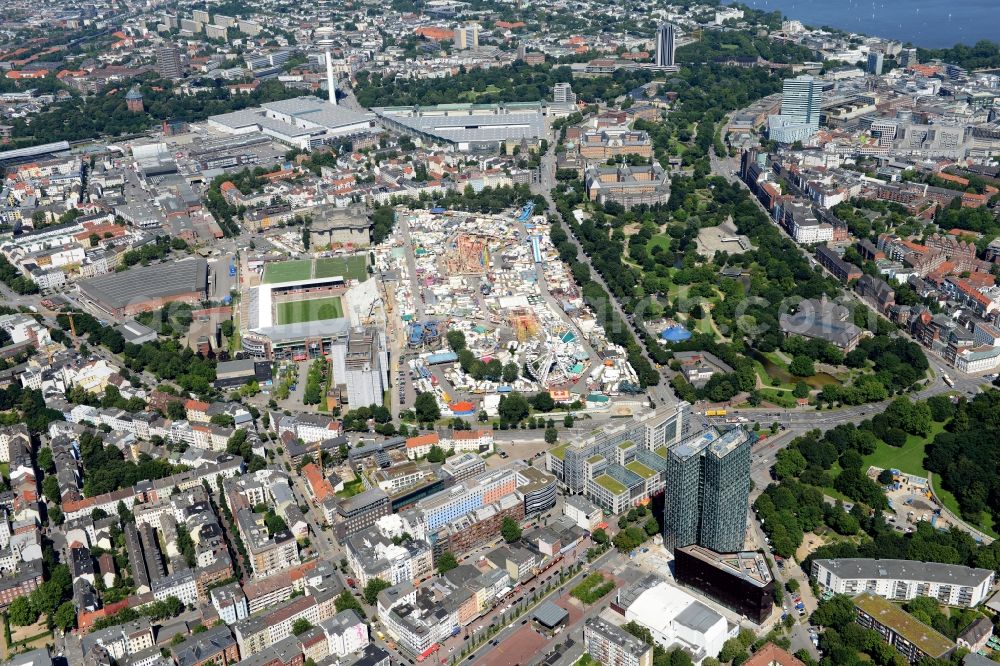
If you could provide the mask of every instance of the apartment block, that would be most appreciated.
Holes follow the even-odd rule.
[[[584,624],[584,645],[586,653],[602,664],[609,666],[653,666],[653,648],[631,634],[599,617],[587,618]]]
[[[811,575],[822,590],[838,594],[854,595],[864,593],[875,595],[892,601],[901,602],[920,597],[930,597],[945,605],[971,608],[980,605],[989,594],[995,579],[995,572],[991,570],[971,568],[966,566],[904,560],[853,558],[821,559],[813,561]]]
[[[866,593],[854,598],[854,604],[857,610],[857,621],[862,627],[876,631],[882,636],[883,640],[894,647],[911,663],[916,663],[925,658],[946,659],[956,649],[956,644],[946,637],[881,597]]]

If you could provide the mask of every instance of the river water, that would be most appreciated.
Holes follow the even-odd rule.
[[[1000,40],[1000,0],[743,0],[744,4],[763,11],[779,10],[790,19],[796,19],[809,26],[828,26],[868,35],[889,38],[927,48],[951,47],[959,43],[971,45],[982,39]]]

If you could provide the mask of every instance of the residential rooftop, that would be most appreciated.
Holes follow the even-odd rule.
[[[856,607],[869,615],[882,625],[891,629],[922,652],[933,657],[939,657],[955,647],[954,643],[945,636],[923,623],[893,604],[883,598],[865,592],[853,600]]]

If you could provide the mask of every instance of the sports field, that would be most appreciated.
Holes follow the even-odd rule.
[[[346,257],[325,258],[316,260],[315,278],[327,278],[335,276],[340,276],[346,279],[355,279],[362,282],[368,278],[367,267],[367,254],[359,254]]]
[[[280,283],[293,281],[306,280],[310,279],[312,270],[312,260],[304,259],[306,260],[293,260],[268,264],[265,269],[263,282],[267,284]]]
[[[340,318],[343,317],[343,306],[340,297],[335,296],[276,304],[276,323],[280,325]]]

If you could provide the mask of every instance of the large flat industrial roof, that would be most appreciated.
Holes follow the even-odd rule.
[[[92,299],[109,308],[122,308],[130,304],[152,299],[165,298],[206,290],[207,286],[207,261],[203,258],[192,258],[180,261],[133,268],[119,273],[112,273],[82,280],[78,283],[81,290]]]
[[[237,130],[255,126],[261,129],[269,129],[287,136],[300,136],[315,133],[319,128],[332,131],[370,121],[375,117],[368,113],[363,113],[327,102],[311,96],[303,96],[295,98],[266,103],[259,107],[210,116],[208,120],[233,130]],[[290,118],[291,122],[283,118],[269,116],[268,113]]]
[[[534,138],[544,136],[544,118],[541,111],[466,115],[449,115],[427,114],[408,115],[396,114],[383,109],[376,109],[376,113],[385,118],[413,130],[452,142],[501,141],[511,139]]]
[[[318,125],[331,128],[363,122],[374,117],[369,113],[363,113],[310,96],[299,97],[262,104],[262,108],[275,113],[288,115]]]
[[[58,152],[68,151],[70,148],[68,141],[59,141],[40,145],[4,151],[0,151],[0,163],[22,159],[42,156]]]

